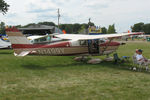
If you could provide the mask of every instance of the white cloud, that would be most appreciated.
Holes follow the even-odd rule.
[[[42,21],[52,21],[56,23],[57,23],[57,9],[60,8],[61,17],[60,22],[63,23],[86,23],[88,22],[88,18],[89,18],[93,19],[91,21],[95,23],[96,25],[105,26],[107,27],[109,25],[115,23],[118,32],[127,31],[130,27],[130,26],[138,22],[143,22],[147,23],[150,22],[150,14],[148,10],[149,10],[150,6],[150,1],[148,0],[23,0],[25,1],[19,0],[6,0],[7,3],[10,4],[10,8],[9,12],[5,15],[3,17],[2,13],[0,17],[0,21],[4,21],[6,24],[11,25],[15,25],[20,24],[24,25],[30,23],[36,23]]]

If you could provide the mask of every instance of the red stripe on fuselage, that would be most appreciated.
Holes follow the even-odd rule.
[[[19,49],[24,48],[53,48],[66,47],[70,47],[70,43],[68,42],[63,42],[63,43],[49,44],[12,44],[12,48],[18,49],[21,48]],[[110,42],[106,42],[102,44],[99,45],[102,46],[118,46],[121,44],[117,42],[112,42],[108,43]]]
[[[112,42],[108,43],[110,42],[106,42],[102,44],[99,45],[102,46],[119,46],[121,44],[118,42]]]
[[[62,42],[64,43],[50,44],[12,44],[12,48],[19,48],[17,49],[22,48],[51,48],[64,47],[68,47],[69,46],[69,42]]]

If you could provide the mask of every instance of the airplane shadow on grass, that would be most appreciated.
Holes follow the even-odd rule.
[[[82,63],[76,63],[66,64],[62,64],[50,65],[44,66],[46,65],[39,65],[31,63],[26,64],[28,63],[20,65],[24,68],[34,70],[45,70],[49,68],[60,67],[66,67],[77,66],[88,65],[84,63],[80,64]]]
[[[95,67],[96,68],[97,67],[98,68],[103,67],[107,67],[111,68],[120,69],[127,68],[122,66],[127,66],[123,64],[119,65],[121,64],[113,64],[113,62],[108,62],[110,63],[106,62],[103,62],[99,64],[88,64],[84,62],[74,62],[69,64],[63,64],[65,63],[61,64],[47,65],[41,65],[43,64],[38,65],[40,64],[30,63],[25,63],[21,65],[23,68],[35,70],[44,70],[48,68],[61,67],[71,67],[82,66]]]
[[[22,67],[26,69],[37,70],[46,70],[47,68],[47,66],[38,65],[34,64],[23,64]]]
[[[0,52],[0,54],[4,54],[2,55],[8,54],[12,54],[12,52]]]
[[[139,72],[138,71],[134,71],[130,69],[132,67],[132,63],[122,63],[114,64],[114,62],[103,62],[99,64],[89,64],[81,62],[73,62],[75,63],[67,64],[62,64],[50,65],[44,66],[46,65],[39,65],[31,63],[25,64],[22,65],[23,68],[33,70],[46,70],[50,68],[53,68],[58,67],[56,68],[61,67],[59,68],[64,67],[71,67],[82,66],[80,67],[84,66],[87,66],[93,68],[91,67],[95,68],[99,68],[103,67],[113,69],[119,70],[123,70],[135,72]],[[149,72],[146,72],[143,68],[141,72],[150,74]]]

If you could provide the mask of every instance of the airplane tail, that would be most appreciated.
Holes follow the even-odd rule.
[[[15,30],[13,29],[8,29],[7,28],[6,33],[8,36],[10,43],[11,41],[12,47],[14,50],[14,55],[17,56],[24,56],[30,53],[32,51],[27,48],[27,46],[32,44],[31,43],[26,37],[27,36],[25,36],[20,32],[16,29]]]
[[[20,32],[9,32],[5,33],[7,34],[10,41],[12,45],[21,44],[31,44],[29,40]],[[15,47],[14,46],[14,48],[15,48]]]

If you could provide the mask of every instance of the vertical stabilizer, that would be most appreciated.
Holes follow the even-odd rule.
[[[5,34],[7,34],[10,41],[12,45],[15,44],[31,44],[30,41],[25,37],[27,36],[25,36],[20,32],[8,32]]]

